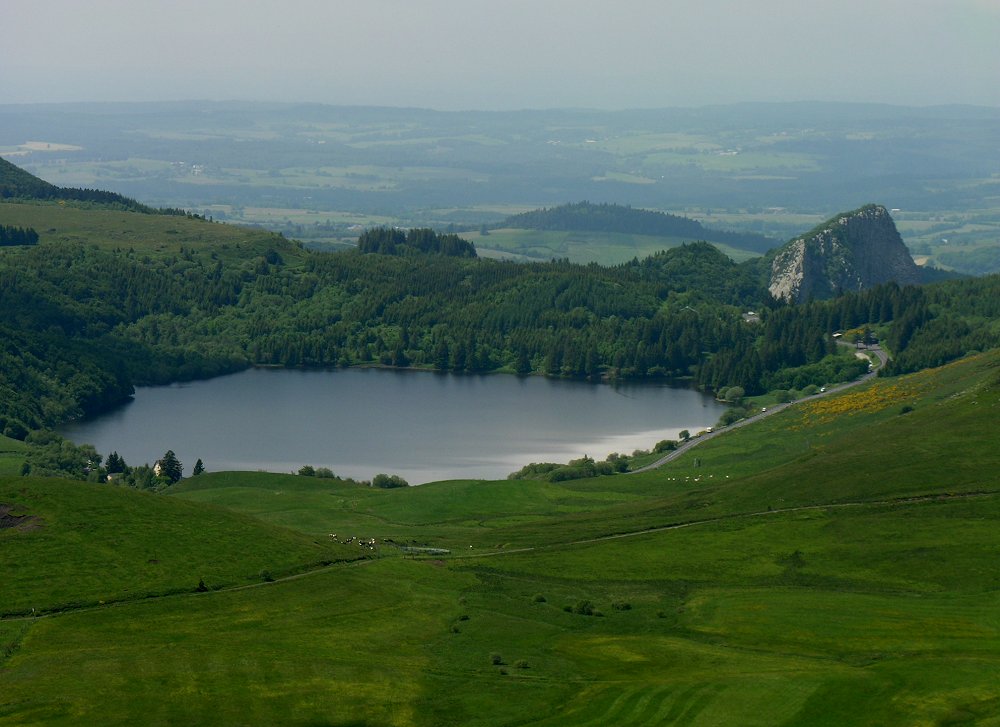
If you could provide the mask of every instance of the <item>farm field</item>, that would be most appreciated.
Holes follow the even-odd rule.
[[[52,105],[44,110],[15,106],[0,107],[0,154],[55,184],[107,189],[160,206],[179,207],[220,220],[261,225],[309,244],[335,249],[357,238],[355,227],[381,224],[467,231],[494,224],[517,212],[585,200],[629,205],[693,217],[707,225],[761,233],[785,242],[836,212],[874,201],[891,209],[909,249],[922,261],[974,276],[999,270],[996,111],[972,108],[911,108],[864,104],[758,104],[627,112],[531,111],[501,114],[403,109],[195,102],[144,106]],[[575,261],[610,261],[649,253],[645,241],[612,238],[574,241],[566,252]],[[547,243],[529,254],[553,255],[560,245]],[[496,250],[517,253],[495,237]]]
[[[693,241],[689,239],[618,233],[545,231],[517,229],[499,229],[490,231],[488,235],[471,232],[462,236],[474,243],[480,256],[487,256],[494,251],[511,254],[524,259],[547,260],[554,258],[568,258],[570,262],[584,264],[595,261],[600,265],[615,265],[629,261],[634,258],[643,259],[663,250]],[[718,243],[711,243],[735,261],[740,262],[755,257],[754,253]]]
[[[0,479],[0,499],[15,515],[35,518],[0,531],[0,552],[21,574],[0,586],[0,724],[175,723],[456,725],[755,724],[990,724],[1000,709],[1000,632],[997,572],[1000,456],[992,444],[1000,391],[996,352],[906,377],[878,380],[830,399],[802,402],[772,417],[706,442],[656,472],[569,482],[446,482],[383,492],[290,475],[219,473],[187,479],[167,495],[6,476]],[[121,591],[131,581],[142,581],[130,597]],[[356,545],[375,538],[376,549]]]

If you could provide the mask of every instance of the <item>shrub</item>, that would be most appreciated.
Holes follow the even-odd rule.
[[[720,426],[726,426],[747,417],[749,413],[745,408],[739,407],[733,407],[726,410],[719,419]]]
[[[594,615],[594,608],[592,603],[588,600],[581,600],[573,607],[572,611],[577,614],[584,615]]]
[[[535,594],[532,600],[533,603],[545,603],[546,599],[543,594],[538,593],[540,594]]]
[[[563,466],[556,463],[532,463],[526,465],[516,472],[509,474],[507,479],[544,479],[544,476]]]
[[[627,602],[612,602],[612,608],[617,611],[624,611],[631,610],[631,605]]]
[[[558,482],[577,479],[587,478],[596,476],[599,472],[594,460],[587,455],[579,459],[570,461],[566,466],[562,466],[550,473],[548,479],[552,482]]]
[[[523,659],[515,661],[514,666],[519,669],[526,669],[530,667],[527,661]]]
[[[721,398],[726,401],[736,403],[740,401],[745,395],[744,387],[734,386],[725,390]]]
[[[653,449],[654,453],[663,453],[663,452],[676,450],[677,446],[677,442],[674,440],[662,440],[657,442]]]
[[[629,462],[629,458],[628,457],[615,452],[608,455],[606,461],[611,467],[614,472],[622,473],[627,471]]]
[[[306,465],[301,467],[298,471],[298,475],[303,476],[315,476],[316,472],[314,468],[310,465]]]
[[[397,475],[377,474],[373,479],[371,483],[371,487],[386,489],[405,487],[409,486],[407,481]]]
[[[495,665],[499,665],[503,663],[501,655],[497,653],[490,653],[490,660],[491,664]]]

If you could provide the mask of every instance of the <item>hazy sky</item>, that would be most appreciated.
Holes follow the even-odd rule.
[[[743,101],[825,100],[872,101],[914,105],[961,103],[1000,106],[1000,0],[479,0],[0,0],[0,103],[100,100],[243,99],[426,107],[442,109],[508,109],[564,107],[619,108],[686,106]]]

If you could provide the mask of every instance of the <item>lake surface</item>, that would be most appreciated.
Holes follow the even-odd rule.
[[[138,389],[133,401],[106,415],[62,427],[59,433],[76,443],[92,443],[103,456],[115,450],[131,465],[155,462],[168,448],[178,455],[187,476],[199,457],[208,470],[261,470],[292,473],[305,464],[328,467],[340,476],[369,479],[378,473],[399,474],[413,484],[445,479],[501,479],[529,462],[564,462],[585,455],[601,460],[612,452],[630,453],[637,448],[648,449],[663,438],[675,439],[683,428],[694,432],[715,424],[725,407],[694,390],[646,384],[603,385],[511,375],[466,376],[380,369],[314,370],[254,369],[201,382]]]

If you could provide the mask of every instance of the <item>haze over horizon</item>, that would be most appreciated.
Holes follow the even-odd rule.
[[[567,0],[508,0],[502,4],[473,0],[369,0],[365,3],[292,0],[247,4],[233,0],[72,1],[6,0],[3,15],[8,32],[0,49],[0,101],[10,104],[91,101],[243,100],[490,110],[566,107],[612,109],[688,106],[753,101],[842,101],[924,106],[957,103],[1000,107],[1000,43],[1000,4],[992,0],[820,0],[816,2],[705,0],[698,4],[640,0],[585,5]]]

